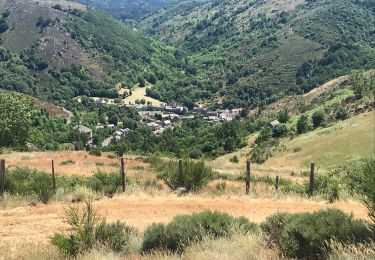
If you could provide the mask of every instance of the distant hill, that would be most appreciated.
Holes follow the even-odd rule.
[[[153,87],[146,90],[148,96],[166,102],[181,102],[192,108],[196,103],[216,105],[220,104],[225,107],[251,107],[264,106],[285,96],[305,93],[331,79],[347,74],[356,69],[375,69],[375,15],[374,0],[250,0],[183,0],[174,2],[139,20],[135,29],[101,11],[72,1],[58,0],[54,1],[40,0],[5,0],[0,3],[0,88],[21,92],[64,105],[74,97],[82,96],[117,98],[118,94],[115,86],[121,85],[129,87],[147,81]],[[116,3],[123,3],[126,10],[129,5],[150,6],[160,6],[167,1],[152,2],[140,1],[125,2],[117,1],[100,1],[106,6]]]
[[[215,82],[216,88],[205,88],[209,97],[218,102],[222,102],[226,106],[257,106],[272,102],[286,95],[306,92],[335,77],[347,74],[354,69],[369,69],[375,67],[375,4],[373,0],[290,0],[218,0],[214,1],[202,0],[184,0],[176,2],[144,19],[140,24],[148,32],[166,43],[180,46],[187,52],[190,71],[196,72],[202,77],[207,77]],[[163,86],[156,90],[164,96],[174,96]]]
[[[132,19],[137,19],[145,16],[169,4],[175,0],[78,0],[81,4],[99,9],[104,11],[118,18],[123,20]]]
[[[21,92],[60,103],[71,100],[75,96],[82,95],[114,98],[118,95],[114,85],[120,82],[127,86],[132,86],[138,82],[140,78],[145,78],[156,82],[170,75],[178,75],[180,63],[174,55],[174,48],[168,47],[146,36],[142,33],[127,27],[119,21],[103,13],[93,10],[87,10],[85,6],[72,2],[65,1],[29,0],[5,0],[0,5],[0,36],[1,40],[0,49],[0,88]]]

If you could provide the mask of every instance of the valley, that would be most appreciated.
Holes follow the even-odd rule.
[[[375,15],[374,0],[105,0],[5,0],[0,2],[0,259],[248,259],[375,259],[375,253]]]

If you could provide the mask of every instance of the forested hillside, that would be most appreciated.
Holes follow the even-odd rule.
[[[112,15],[117,18],[124,20],[131,19],[135,19],[146,16],[152,12],[157,10],[165,6],[174,0],[79,0],[77,1],[87,6],[91,6],[104,11]]]
[[[228,0],[224,1],[184,0],[171,5],[150,16],[142,21],[143,28],[166,43],[182,46],[188,54],[189,71],[193,74],[211,79],[216,87],[207,89],[206,97],[223,102],[224,106],[255,106],[269,103],[287,94],[306,92],[330,79],[349,73],[352,69],[365,69],[374,67],[375,16],[373,0],[335,0],[331,1],[315,0],[295,0],[291,1],[277,0]],[[154,88],[154,92],[159,93],[164,97],[174,97],[175,90],[185,86],[178,81]]]
[[[56,4],[48,1],[38,1],[26,0],[22,1],[8,0],[0,5],[0,36],[1,40],[0,53],[0,74],[2,78],[0,88],[21,92],[60,103],[80,95],[115,98],[118,94],[114,87],[117,83],[121,83],[125,86],[132,86],[144,78],[154,83],[167,77],[173,75],[177,76],[185,65],[184,60],[179,57],[173,47],[167,47],[137,31],[129,28],[119,21],[103,13],[93,10],[88,10],[83,6],[72,2],[60,1]]]

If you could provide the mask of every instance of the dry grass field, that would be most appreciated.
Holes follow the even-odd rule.
[[[326,208],[337,208],[349,213],[353,213],[356,218],[366,218],[367,210],[362,204],[352,201],[342,201],[331,204],[321,201],[313,201],[301,198],[277,199],[269,199],[240,196],[218,196],[214,197],[197,195],[191,195],[179,197],[171,193],[162,192],[150,193],[139,190],[130,190],[124,194],[119,195],[111,199],[102,199],[93,203],[101,216],[105,216],[110,221],[123,221],[130,225],[142,230],[152,223],[157,222],[168,222],[175,216],[181,214],[189,214],[206,210],[216,210],[228,213],[234,216],[244,216],[255,222],[261,222],[267,217],[277,212],[310,212]],[[53,202],[47,205],[39,203],[34,206],[23,206],[10,209],[0,210],[0,245],[4,246],[8,245],[22,237],[23,242],[35,243],[35,242],[48,244],[48,239],[54,232],[67,231],[67,226],[65,222],[65,210],[70,205],[65,203]]]
[[[153,106],[154,105],[160,106],[162,104],[166,104],[156,99],[152,98],[146,96],[146,88],[135,87],[132,91],[132,95],[128,97],[127,97],[122,101],[126,104],[135,104],[135,101],[138,100],[145,99],[146,103],[149,102],[151,102]]]
[[[109,158],[108,156],[104,155],[100,157],[91,155],[89,153],[81,151],[64,151],[62,152],[37,152],[13,153],[1,155],[1,158],[6,160],[6,167],[10,169],[18,167],[23,168],[35,169],[43,172],[50,173],[51,171],[51,161],[54,160],[55,170],[58,175],[71,175],[90,176],[96,172],[107,172],[105,173],[119,172],[120,167],[119,158]],[[148,171],[149,165],[136,160],[136,156],[125,156],[126,163],[127,175],[130,177],[140,177],[145,175]]]

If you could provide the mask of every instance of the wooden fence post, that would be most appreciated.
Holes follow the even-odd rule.
[[[179,159],[179,168],[178,183],[181,188],[184,184],[183,166],[183,162],[182,159]]]
[[[54,191],[56,191],[56,177],[55,173],[54,160],[52,160],[52,186]]]
[[[276,192],[279,188],[279,186],[280,178],[277,174],[275,182],[275,186]]]
[[[2,159],[0,161],[0,196],[4,196],[3,195],[5,191],[5,161],[6,160]]]
[[[315,163],[312,162],[311,165],[310,172],[310,176],[309,191],[309,197],[312,197],[314,192],[314,181],[315,167]]]
[[[126,184],[125,168],[125,163],[124,158],[121,158],[121,177],[122,191],[125,192]]]
[[[246,194],[249,194],[250,190],[250,162],[251,161],[247,160],[246,165]]]

